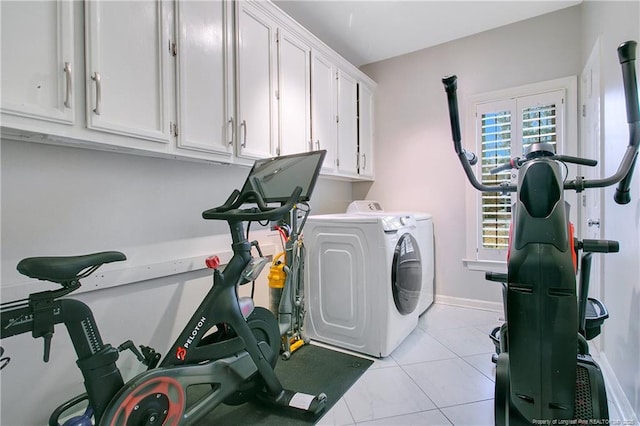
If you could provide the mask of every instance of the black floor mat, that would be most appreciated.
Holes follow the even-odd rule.
[[[328,396],[325,410],[317,415],[313,415],[295,410],[275,407],[253,401],[237,406],[220,405],[200,421],[198,425],[300,425],[316,423],[343,395],[368,368],[373,362],[370,360],[312,345],[305,345],[293,354],[288,361],[279,360],[276,368],[276,372],[284,388],[313,395],[323,392]],[[189,387],[188,400],[197,400],[202,393],[207,391],[207,384]]]

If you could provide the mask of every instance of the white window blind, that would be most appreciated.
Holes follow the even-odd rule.
[[[480,115],[481,125],[481,155],[482,161],[481,165],[482,183],[486,185],[494,186],[505,180],[509,180],[510,171],[491,175],[490,170],[505,162],[509,161],[511,154],[512,117],[510,109],[505,111],[489,112]],[[496,192],[490,193],[481,193],[481,243],[484,248],[506,248],[508,243],[508,232],[511,213],[511,203],[510,196]]]
[[[513,157],[522,157],[527,146],[535,143],[544,142],[554,144],[558,153],[562,152],[564,89],[551,92],[481,103],[477,103],[475,112],[476,132],[476,152],[480,152],[479,171],[483,185],[498,186],[502,182],[515,180],[516,175],[509,170],[496,174],[491,174],[490,170],[508,161]],[[506,255],[511,217],[511,206],[514,200],[510,194],[495,193],[478,193],[477,228],[477,251],[478,259],[491,260],[504,260]]]

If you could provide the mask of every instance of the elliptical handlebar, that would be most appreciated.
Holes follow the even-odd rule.
[[[272,220],[280,218],[291,210],[298,201],[303,189],[297,185],[287,201],[279,207],[269,207],[259,192],[251,190],[243,192],[235,189],[225,203],[220,206],[206,210],[202,213],[203,219],[224,220],[235,222],[244,221],[251,221]],[[255,203],[258,207],[240,209],[241,205],[250,203]]]
[[[545,158],[552,160],[556,160],[561,162],[589,166],[597,166],[597,161],[595,160],[577,157],[564,155],[554,155],[545,156]],[[514,157],[508,161],[490,170],[490,174],[496,174],[506,170],[513,169],[517,169],[531,159],[529,158],[524,158]]]
[[[523,163],[523,159],[522,161],[519,157],[514,157],[509,160],[509,161],[502,164],[490,170],[490,174],[497,174],[501,172],[515,168],[519,168]]]
[[[621,44],[617,49],[619,59],[622,69],[624,89],[625,93],[627,116],[627,120],[628,124],[640,122],[640,115],[637,82],[635,68],[637,41],[628,41]]]
[[[455,153],[460,154],[462,150],[461,141],[461,136],[459,119],[457,97],[456,91],[457,89],[457,75],[451,75],[443,78],[442,83],[444,84],[448,102],[452,136],[454,144]]]
[[[477,162],[477,157],[472,153],[468,153],[462,148],[461,139],[460,123],[456,90],[457,90],[457,76],[453,75],[442,78],[442,82],[444,85],[447,96],[452,135],[455,151],[472,186],[482,192],[514,192],[517,188],[513,185],[486,186],[478,181],[471,167]]]
[[[586,180],[578,178],[564,184],[564,189],[580,191],[586,188],[606,187],[619,183],[614,198],[617,204],[626,204],[630,202],[629,188],[640,145],[640,114],[635,64],[637,43],[633,41],[628,41],[621,44],[618,48],[618,55],[622,70],[623,82],[629,128],[629,143],[617,171],[612,176],[601,179]],[[508,183],[498,186],[488,186],[479,182],[474,173],[469,160],[469,154],[462,148],[457,96],[457,78],[454,74],[442,79],[447,96],[454,149],[472,186],[481,192],[515,192],[517,187]],[[545,158],[559,161],[590,166],[596,165],[595,160],[586,159],[562,155],[553,155]],[[493,169],[490,173],[496,173],[521,166],[526,160],[515,158],[508,162]]]
[[[630,141],[624,157],[616,175],[620,174],[626,161],[629,165],[620,181],[613,199],[619,204],[626,204],[630,202],[630,196],[629,189],[635,164],[637,160],[638,150],[640,143],[640,113],[635,62],[636,58],[636,51],[637,43],[634,41],[628,41],[618,46],[618,55],[622,70],[624,90],[626,103],[627,119],[629,127]]]
[[[553,155],[552,159],[567,163],[569,163],[593,167],[599,163],[595,160],[584,158],[565,155]]]

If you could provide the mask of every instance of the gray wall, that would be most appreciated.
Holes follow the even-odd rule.
[[[241,186],[248,171],[244,168],[151,158],[57,146],[1,140],[1,204],[2,301],[11,300],[7,297],[55,287],[44,283],[36,283],[16,272],[15,265],[22,257],[44,255],[71,255],[103,250],[122,250],[128,257],[126,265],[145,265],[230,249],[226,224],[202,220],[201,211],[222,203],[233,189]],[[207,269],[191,272],[81,294],[76,297],[89,304],[93,310],[105,341],[116,346],[131,338],[137,344],[151,345],[161,352],[168,349],[211,282]],[[2,346],[12,359],[8,367],[2,370],[1,425],[45,424],[52,410],[66,398],[82,393],[82,379],[65,328],[57,326],[54,337],[50,364],[42,363],[43,343],[27,334],[2,340]],[[321,178],[311,203],[313,213],[331,213],[344,211],[352,198],[351,183]],[[119,363],[128,379],[141,370],[131,355],[123,354]],[[255,223],[251,229],[260,230]]]
[[[363,70],[378,83],[375,108],[375,155],[376,183],[354,185],[354,195],[358,198],[378,199],[386,209],[426,211],[433,214],[436,239],[436,294],[440,296],[463,299],[480,299],[498,304],[501,300],[500,285],[484,281],[484,272],[468,271],[461,263],[466,251],[466,215],[465,194],[468,184],[453,150],[445,95],[441,81],[442,76],[453,74],[458,76],[459,99],[462,103],[466,96],[579,74],[580,70],[580,18],[580,7],[572,7],[553,13],[410,54],[364,66]]]
[[[604,195],[603,238],[620,241],[621,253],[603,256],[604,300],[611,316],[605,324],[603,347],[604,353],[636,415],[640,415],[640,178],[640,172],[637,164],[631,191],[632,202],[622,207],[613,202],[614,188],[607,188]],[[601,95],[603,112],[602,131],[604,151],[603,157],[604,173],[609,176],[616,170],[628,138],[628,134],[623,99],[621,74],[617,59],[616,48],[621,42],[632,39],[640,42],[640,2],[603,2],[587,1],[582,4],[582,58],[585,63],[597,38],[601,40]]]

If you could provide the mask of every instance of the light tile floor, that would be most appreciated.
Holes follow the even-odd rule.
[[[490,361],[494,348],[487,334],[501,322],[502,313],[435,304],[420,319],[418,326],[389,357],[378,359],[319,422],[321,425],[493,425],[494,364]],[[617,418],[610,403],[611,419]]]

